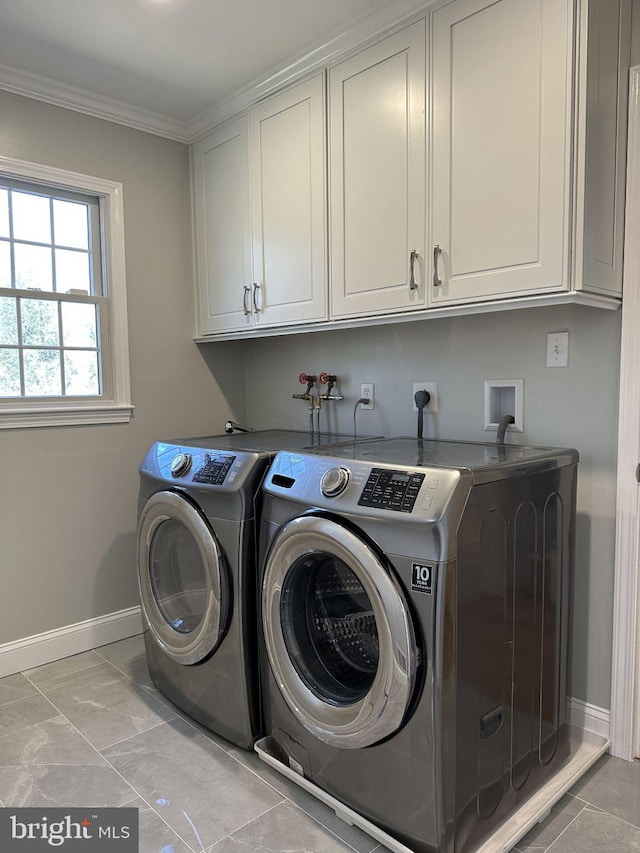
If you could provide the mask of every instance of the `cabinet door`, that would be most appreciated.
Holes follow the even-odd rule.
[[[566,0],[455,0],[432,13],[432,86],[433,108],[432,160],[432,259],[430,304],[464,302],[567,288],[569,271],[569,242],[573,2]]]
[[[327,314],[325,105],[324,75],[320,75],[266,100],[251,109],[249,116],[250,138],[252,230],[254,279],[258,288],[254,303],[256,324],[268,326],[325,319]]]
[[[425,172],[425,137],[426,23],[422,20],[383,40],[330,70],[330,173],[331,229],[330,236],[332,316],[342,317],[380,313],[424,306],[424,262],[426,189]],[[417,260],[412,261],[411,252],[417,253]]]
[[[194,145],[193,156],[197,275],[198,319],[199,333],[204,334],[252,327],[251,306],[251,261],[249,219],[249,196],[247,119],[243,118],[212,134]]]

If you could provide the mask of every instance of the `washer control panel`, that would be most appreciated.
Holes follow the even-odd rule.
[[[214,486],[223,484],[229,471],[237,456],[222,454],[218,454],[212,455],[205,452],[204,459],[204,464],[193,476],[192,481],[196,483],[203,483]]]
[[[362,506],[401,512],[411,513],[415,505],[418,494],[425,478],[425,473],[409,472],[384,468],[372,468],[364,488],[358,501],[358,505]]]

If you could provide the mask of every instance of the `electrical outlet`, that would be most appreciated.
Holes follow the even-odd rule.
[[[375,406],[374,393],[374,383],[362,383],[361,386],[360,398],[368,400],[368,402],[361,404],[360,408],[368,410],[373,410]]]
[[[415,403],[415,393],[420,390],[425,390],[430,394],[430,398],[425,408],[425,412],[434,413],[438,412],[438,400],[437,383],[430,381],[424,381],[422,382],[413,382],[413,394],[412,398],[413,406],[413,412],[417,413],[418,409]]]

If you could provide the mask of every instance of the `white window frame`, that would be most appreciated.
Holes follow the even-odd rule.
[[[93,194],[99,198],[103,272],[103,292],[109,305],[107,330],[102,339],[101,356],[103,369],[111,377],[109,397],[90,397],[81,400],[57,397],[46,400],[30,400],[22,397],[0,400],[0,429],[100,424],[129,423],[133,409],[131,398],[126,290],[125,254],[123,203],[123,187],[120,183],[44,165],[4,157],[0,157],[0,175],[9,179],[24,180],[56,188]]]

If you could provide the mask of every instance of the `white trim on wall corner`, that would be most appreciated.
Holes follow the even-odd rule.
[[[640,357],[640,245],[637,236],[640,225],[640,65],[630,71],[625,243],[620,372],[615,567],[611,704],[611,753],[628,761],[640,754],[640,654],[638,647],[640,628],[638,622],[640,584],[639,580],[640,552],[640,496],[636,473],[640,451],[640,384],[638,380]]]
[[[5,644],[0,646],[0,678],[12,674],[39,666],[141,633],[143,629],[141,611],[139,606],[74,624]]]
[[[575,698],[570,698],[568,702],[570,723],[578,727],[585,729],[608,739],[610,735],[610,725],[611,715],[609,710],[591,704]]]

